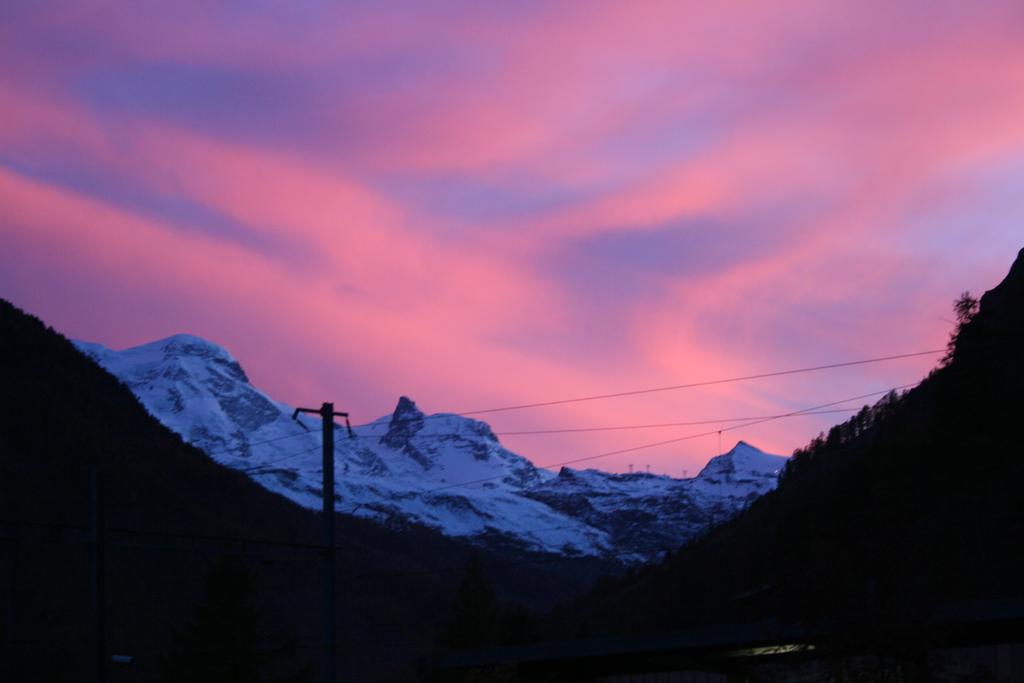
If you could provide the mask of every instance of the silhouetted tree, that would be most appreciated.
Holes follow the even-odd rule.
[[[973,319],[977,314],[979,307],[979,300],[971,295],[969,290],[964,290],[954,304],[954,311],[956,318],[956,326],[951,333],[949,341],[947,345],[947,352],[943,359],[943,364],[947,364],[951,361],[962,331]]]
[[[311,680],[311,672],[307,668],[285,675],[275,675],[269,672],[280,672],[294,655],[294,644],[282,635],[270,635],[265,631],[263,616],[257,605],[253,576],[242,561],[236,558],[222,558],[215,563],[206,579],[202,600],[196,607],[192,623],[186,630],[175,635],[173,650],[163,663],[164,677],[167,681],[201,683],[258,683],[264,681],[278,683],[296,683]]]
[[[484,573],[482,565],[478,556],[473,555],[469,559],[456,595],[452,621],[443,634],[444,645],[456,649],[466,649],[491,645],[496,641],[498,634],[498,611],[493,590]]]
[[[458,588],[454,603],[452,619],[441,635],[444,646],[451,649],[470,649],[528,642],[537,636],[537,617],[522,605],[502,603],[496,600],[494,592],[478,557],[473,555],[467,562],[465,572]]]

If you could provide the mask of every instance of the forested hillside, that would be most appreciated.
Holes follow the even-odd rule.
[[[740,516],[685,547],[666,563],[619,582],[611,582],[560,616],[583,625],[582,633],[616,632],[747,621],[769,617],[858,637],[928,620],[946,606],[967,601],[1024,597],[1024,434],[1021,429],[1024,404],[1024,250],[1004,281],[976,302],[966,293],[957,303],[958,322],[947,358],[917,387],[903,394],[892,394],[795,452],[776,491],[761,498]]]

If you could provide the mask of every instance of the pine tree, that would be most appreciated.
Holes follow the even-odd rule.
[[[202,599],[196,608],[192,622],[186,630],[175,635],[173,652],[163,661],[164,677],[168,682],[189,681],[193,683],[298,683],[312,679],[308,668],[287,676],[270,677],[267,671],[280,671],[282,662],[290,659],[295,652],[292,643],[282,636],[273,637],[265,631],[263,616],[257,604],[254,579],[242,560],[230,557],[217,560],[206,579]]]
[[[957,320],[956,325],[950,336],[950,339],[947,345],[947,351],[942,361],[944,365],[948,365],[952,359],[962,332],[965,327],[973,320],[979,309],[979,300],[971,295],[970,291],[964,290],[954,304],[954,311]]]
[[[475,555],[469,559],[455,599],[453,619],[443,635],[445,645],[454,649],[464,649],[482,647],[493,644],[497,636],[497,623],[498,611],[493,590],[484,573],[479,557]]]

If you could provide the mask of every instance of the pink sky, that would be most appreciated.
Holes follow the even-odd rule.
[[[427,411],[459,411],[676,384],[943,347],[953,300],[964,288],[979,292],[999,282],[1024,239],[1024,11],[1018,2],[548,3],[290,3],[272,7],[209,3],[15,2],[0,8],[0,294],[68,335],[121,348],[183,331],[209,338],[233,351],[257,386],[293,405],[334,401],[360,422],[386,414],[403,393]],[[489,415],[495,431],[671,422],[781,413],[915,381],[938,359],[928,357],[799,376]],[[509,446],[542,465],[707,430],[683,428],[505,438]],[[693,473],[719,448],[714,436],[593,462],[603,469]],[[840,418],[830,415],[783,420],[722,435],[723,447],[741,439],[786,454]]]

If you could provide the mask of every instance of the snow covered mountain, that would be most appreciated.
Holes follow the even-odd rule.
[[[724,520],[773,487],[785,457],[766,454],[744,442],[712,460],[694,479],[680,479],[643,473],[621,474],[564,468],[558,473],[536,467],[527,459],[504,448],[485,422],[449,414],[424,415],[407,397],[400,398],[394,413],[355,429],[350,438],[343,426],[336,430],[337,511],[393,523],[414,522],[482,543],[570,555],[614,556],[627,561],[646,560],[675,547],[713,523]],[[126,384],[157,419],[220,463],[249,473],[258,483],[307,507],[320,508],[321,436],[318,417],[301,416],[302,425],[291,419],[293,410],[253,387],[239,364],[225,349],[190,334],[176,336],[119,352],[88,342],[76,342],[77,347]]]

